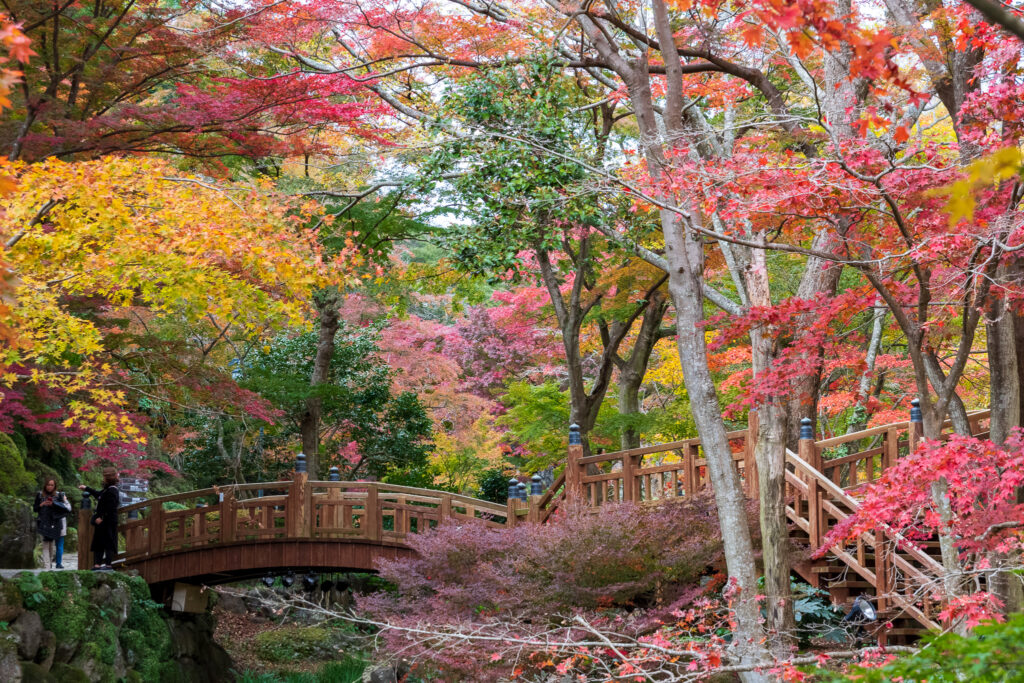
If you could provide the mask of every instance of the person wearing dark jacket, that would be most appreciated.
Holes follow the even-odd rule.
[[[94,553],[94,570],[110,570],[117,552],[118,509],[120,504],[120,494],[117,487],[119,480],[116,470],[110,466],[103,469],[103,487],[100,491],[80,484],[79,488],[87,492],[97,500],[92,518],[93,534],[90,550]]]
[[[42,557],[44,569],[50,570],[55,557],[55,544],[61,537],[66,515],[70,512],[70,505],[65,494],[57,490],[57,484],[55,479],[51,478],[46,480],[42,489],[37,492],[33,507],[37,517],[37,530],[42,537]],[[62,567],[58,560],[58,569]]]

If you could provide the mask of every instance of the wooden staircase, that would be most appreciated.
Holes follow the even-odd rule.
[[[830,529],[856,512],[858,492],[894,463],[915,449],[921,433],[921,422],[912,421],[890,424],[823,440],[815,440],[809,421],[805,421],[797,453],[787,450],[787,515],[796,558],[792,570],[810,585],[827,590],[835,604],[848,608],[859,594],[870,596],[879,614],[875,633],[880,643],[913,641],[926,629],[940,629],[939,618],[942,568],[937,542],[910,542],[893,529],[879,528],[844,545],[831,546],[820,560],[810,555],[821,546]],[[576,500],[597,508],[608,502],[632,501],[644,504],[666,502],[709,487],[706,464],[699,438],[584,457],[577,432],[571,431],[566,470],[544,494],[509,501],[510,520],[524,516],[542,523],[565,501]],[[757,497],[756,465],[747,429],[728,433],[735,463],[748,496]],[[988,410],[969,413],[972,435],[987,438]],[[748,429],[756,431],[756,421],[752,419]]]

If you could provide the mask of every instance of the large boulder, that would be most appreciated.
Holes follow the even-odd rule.
[[[10,628],[11,632],[17,639],[19,657],[24,660],[34,660],[40,648],[44,631],[42,621],[38,613],[26,610],[13,623]]]
[[[34,551],[37,539],[34,516],[30,504],[24,500],[10,496],[0,495],[0,568],[11,569],[30,569],[36,566]]]
[[[226,651],[214,641],[213,634],[216,622],[211,614],[172,613],[168,620],[173,648],[173,657],[183,678],[191,683],[218,683],[235,680],[232,671],[232,661]]]
[[[0,681],[7,683],[19,683],[22,679],[21,668],[19,664],[17,644],[11,639],[0,637]]]

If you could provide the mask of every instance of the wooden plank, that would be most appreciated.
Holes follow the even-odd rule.
[[[692,439],[684,440],[625,450],[584,457],[579,459],[579,463],[583,465],[622,459],[628,456],[639,456],[684,449],[694,442],[700,440]],[[737,435],[742,432],[736,432]]]
[[[621,478],[623,488],[619,500],[634,501],[635,472],[637,468],[638,461],[637,460],[640,456],[632,454],[627,453],[623,454]]]

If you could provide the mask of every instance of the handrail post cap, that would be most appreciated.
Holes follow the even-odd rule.
[[[800,440],[814,440],[813,421],[808,417],[803,417],[800,422]]]
[[[531,496],[537,496],[542,494],[542,478],[539,473],[535,473],[531,478],[530,493]]]
[[[578,445],[582,443],[581,441],[580,428],[578,424],[574,423],[569,426],[569,445]]]
[[[305,454],[300,452],[296,457],[295,470],[296,473],[307,473],[307,459]]]
[[[923,422],[923,417],[920,405],[920,398],[914,398],[911,402],[910,421],[913,423],[919,423]]]

